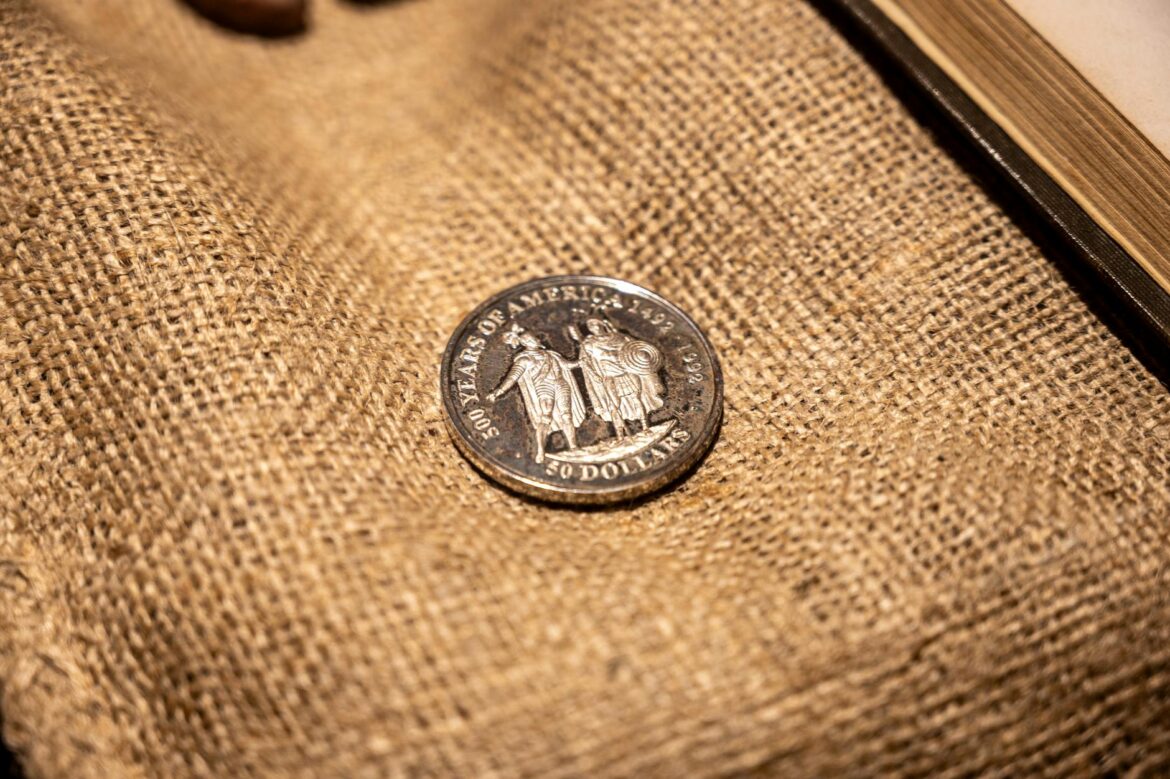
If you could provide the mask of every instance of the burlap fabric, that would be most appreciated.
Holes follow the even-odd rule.
[[[795,0],[688,3],[646,1],[318,3],[310,35],[269,42],[218,31],[172,1],[3,3],[0,201],[0,671],[4,736],[34,777],[808,775],[1064,775],[1170,771],[1170,396],[1093,315],[1046,259],[908,115],[874,73],[813,9]],[[683,487],[633,507],[586,512],[526,503],[479,478],[449,445],[436,400],[438,356],[460,315],[494,290],[539,274],[593,271],[657,288],[695,315],[721,352],[727,387],[725,427],[713,454]]]

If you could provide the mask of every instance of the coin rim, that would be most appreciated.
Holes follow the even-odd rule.
[[[595,505],[621,502],[651,493],[668,485],[683,475],[711,449],[721,426],[723,410],[723,380],[721,367],[713,346],[706,334],[692,318],[676,305],[660,295],[633,282],[604,276],[568,274],[541,277],[508,287],[490,296],[463,318],[453,332],[442,355],[439,374],[439,394],[448,433],[459,451],[483,475],[529,497],[564,504]],[[454,405],[454,397],[447,392],[456,349],[461,336],[486,311],[502,299],[534,286],[546,286],[551,283],[558,284],[595,284],[629,294],[645,296],[683,320],[697,333],[711,365],[713,384],[712,410],[689,453],[656,476],[643,482],[601,489],[557,486],[512,472],[477,450],[474,444],[463,436],[456,422],[457,409]]]

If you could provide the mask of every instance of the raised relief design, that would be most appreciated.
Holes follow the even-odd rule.
[[[676,424],[674,418],[651,424],[650,414],[664,407],[665,389],[659,375],[663,365],[662,352],[654,345],[621,332],[605,319],[593,317],[586,320],[584,338],[575,326],[568,327],[569,336],[580,345],[575,362],[546,347],[537,335],[515,324],[504,336],[505,343],[519,350],[501,384],[486,396],[491,403],[518,385],[528,420],[533,428],[537,464],[547,458],[572,463],[604,463],[634,455],[662,440]],[[613,437],[578,448],[577,433],[589,410],[612,427]],[[562,432],[568,448],[554,452],[546,451],[548,438],[554,430]],[[573,370],[580,369],[590,409],[587,408]]]
[[[546,438],[555,430],[562,432],[570,449],[576,448],[576,430],[585,419],[585,405],[571,371],[576,365],[555,352],[544,347],[535,335],[514,324],[512,329],[504,335],[505,343],[521,350],[514,358],[511,367],[498,387],[487,395],[488,402],[494,402],[514,386],[519,386],[527,418],[534,429],[536,448],[535,462],[544,462]]]

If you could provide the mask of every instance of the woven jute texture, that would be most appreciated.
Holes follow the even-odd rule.
[[[220,31],[170,0],[0,2],[0,708],[4,737],[32,777],[936,775],[1154,775],[1170,770],[1170,395],[1088,309],[1058,271],[897,102],[882,81],[815,10],[795,0],[693,3],[620,0],[317,2],[308,35],[266,41]],[[721,355],[726,381],[725,427],[710,457],[683,486],[631,507],[586,511],[537,505],[498,489],[473,472],[447,440],[437,400],[438,357],[459,317],[493,291],[540,274],[616,275],[659,290],[699,320]]]

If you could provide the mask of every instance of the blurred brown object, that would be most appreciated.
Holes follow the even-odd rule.
[[[225,27],[241,32],[273,36],[293,34],[304,30],[306,17],[306,0],[183,0],[207,18]]]

